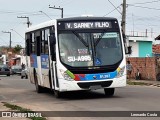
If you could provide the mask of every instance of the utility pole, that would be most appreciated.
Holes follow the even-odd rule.
[[[122,22],[121,20],[122,33],[124,40],[126,37],[126,29],[125,31],[126,27],[126,0],[123,0],[122,9]]]
[[[1,31],[4,33],[9,33],[10,35],[9,47],[11,50],[11,32],[7,31],[9,32],[5,31]]]
[[[18,17],[17,15],[17,18],[26,18],[27,20],[27,25],[29,29],[30,24],[31,24],[29,20],[29,17],[24,16]]]
[[[61,10],[61,18],[63,18],[63,7],[62,9],[59,5],[59,7],[57,7],[53,6],[55,7],[50,7],[50,6],[49,4],[49,8]]]
[[[123,0],[122,9],[122,17],[121,26],[123,39],[126,53],[132,54],[131,53],[131,46],[127,46],[129,45],[129,42],[126,37],[126,0]]]
[[[9,29],[11,30],[18,34],[19,36],[25,40],[26,39],[15,30],[13,29]]]

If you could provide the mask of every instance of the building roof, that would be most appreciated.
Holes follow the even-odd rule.
[[[147,37],[128,37],[129,41],[135,41],[133,42],[142,41],[148,41],[153,42],[155,40],[153,38]]]
[[[156,44],[158,45],[153,45],[152,47],[153,53],[158,53],[159,55],[160,51],[160,44]]]
[[[160,40],[160,35],[159,35],[154,39],[156,40]]]

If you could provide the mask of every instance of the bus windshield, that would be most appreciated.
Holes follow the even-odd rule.
[[[109,32],[97,30],[98,31],[91,31],[86,33],[77,31],[68,31],[62,32],[58,34],[59,44],[60,58],[61,62],[67,65],[74,67],[83,67],[102,66],[113,65],[117,63],[121,60],[122,60],[123,55],[122,52],[122,48],[120,36],[119,32]]]

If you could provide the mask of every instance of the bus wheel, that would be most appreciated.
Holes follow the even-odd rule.
[[[54,94],[56,98],[60,98],[61,96],[61,92],[60,92],[56,90],[54,90]]]
[[[104,88],[105,95],[108,96],[113,96],[114,94],[115,88]]]
[[[35,78],[35,85],[37,93],[42,93],[43,91],[43,89],[40,85],[39,87],[37,77],[36,74],[34,80]]]
[[[25,78],[28,79],[28,75],[27,74]]]
[[[10,76],[10,74],[7,74],[7,76]]]

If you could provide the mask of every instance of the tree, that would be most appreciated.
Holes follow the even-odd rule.
[[[13,52],[19,54],[22,48],[22,46],[20,45],[16,45],[13,50]]]

